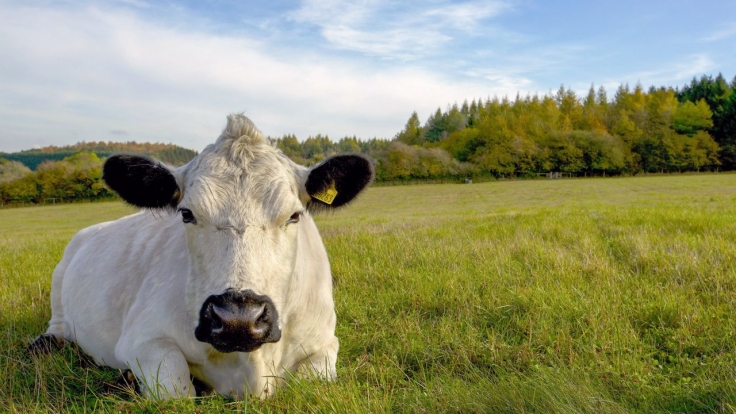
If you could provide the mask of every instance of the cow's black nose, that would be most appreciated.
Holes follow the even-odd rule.
[[[230,303],[223,307],[210,303],[211,308],[212,328],[212,333],[220,333],[226,331],[241,331],[250,335],[251,339],[260,340],[266,337],[272,327],[266,312],[266,302],[262,303],[247,303],[241,306]]]
[[[248,352],[256,350],[264,343],[279,341],[281,334],[278,324],[278,316],[274,305],[271,299],[264,295],[258,295],[250,290],[241,291],[229,290],[222,294],[210,296],[204,303],[200,311],[199,323],[195,331],[195,337],[200,341],[212,344],[214,348],[221,352]]]

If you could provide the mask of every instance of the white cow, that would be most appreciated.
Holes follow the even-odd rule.
[[[245,392],[262,397],[272,393],[280,378],[311,373],[333,380],[339,343],[334,334],[336,321],[330,269],[326,252],[310,212],[346,205],[373,180],[372,163],[358,155],[335,156],[310,169],[297,165],[267,143],[251,121],[242,115],[229,115],[226,128],[217,141],[184,166],[174,169],[144,157],[121,155],[111,157],[104,165],[104,181],[127,202],[145,209],[136,214],[83,229],[72,239],[53,275],[51,298],[52,315],[47,332],[30,345],[32,350],[46,350],[65,341],[73,341],[99,364],[133,371],[144,394],[156,398],[195,395],[190,375],[220,393],[242,398]]]

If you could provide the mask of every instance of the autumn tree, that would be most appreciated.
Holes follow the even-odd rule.
[[[17,161],[11,161],[0,157],[0,182],[4,182],[11,181],[18,179],[26,175],[31,173],[31,170],[23,164]]]
[[[673,127],[676,132],[690,136],[692,136],[699,131],[707,131],[713,127],[712,112],[704,99],[700,99],[696,104],[691,101],[683,101],[678,107],[673,120]]]

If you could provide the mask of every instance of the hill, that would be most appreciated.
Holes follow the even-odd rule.
[[[144,155],[152,157],[174,166],[183,165],[197,155],[196,151],[170,144],[157,143],[117,142],[101,142],[80,142],[76,144],[62,147],[50,146],[38,149],[25,150],[13,153],[6,153],[0,152],[0,158],[19,162],[33,170],[44,161],[59,161],[81,152],[92,152],[102,159],[114,154],[123,152]]]

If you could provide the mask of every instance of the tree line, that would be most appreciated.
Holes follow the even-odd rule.
[[[561,87],[556,93],[478,100],[448,107],[444,112],[439,108],[422,124],[416,111],[411,115],[404,128],[389,141],[377,140],[364,141],[346,137],[336,143],[321,135],[300,142],[292,135],[270,140],[295,161],[312,164],[339,152],[351,151],[367,153],[376,161],[377,181],[474,178],[479,176],[502,177],[533,177],[541,173],[560,172],[576,176],[589,176],[696,171],[736,170],[736,78],[729,84],[720,74],[714,78],[705,75],[680,89],[621,85],[610,99],[604,87],[591,87],[585,96],[578,96],[572,89]]]
[[[101,142],[80,142],[76,144],[61,147],[51,146],[12,153],[0,153],[0,157],[7,160],[20,162],[32,170],[45,161],[60,161],[81,152],[91,152],[102,158],[106,158],[114,154],[123,152],[146,155],[163,161],[171,165],[183,165],[197,155],[196,151],[170,144],[156,143],[139,143],[134,141],[124,142]]]
[[[721,74],[715,77],[705,75],[680,88],[635,86],[621,85],[610,99],[604,87],[591,87],[585,96],[579,96],[569,88],[560,87],[556,93],[475,100],[449,106],[443,112],[439,107],[423,124],[415,111],[402,129],[391,140],[374,138],[363,140],[353,136],[334,141],[323,135],[311,136],[301,142],[294,134],[268,140],[298,164],[313,165],[337,153],[365,153],[375,160],[377,182],[404,182],[410,180],[458,180],[481,177],[534,177],[542,173],[558,172],[574,176],[589,176],[724,170],[736,170],[736,76],[729,84]],[[167,144],[93,142],[64,147],[50,147],[11,154],[0,154],[0,203],[92,200],[113,196],[100,181],[102,159],[116,152],[143,153],[173,165],[183,165],[197,154],[193,151]]]
[[[6,180],[0,179],[0,204],[19,203],[50,203],[63,202],[90,201],[114,197],[113,193],[104,185],[101,179],[102,173],[102,160],[93,152],[80,152],[60,161],[47,160],[38,165],[35,171],[29,171],[14,179]],[[16,168],[26,167],[16,161],[0,160],[0,167],[11,165]],[[8,169],[0,169],[0,178],[6,175]]]
[[[126,142],[122,143],[112,142],[81,142],[74,145],[59,147],[53,146],[7,154],[0,152],[0,206],[12,203],[27,204],[85,201],[90,201],[111,198],[115,195],[106,188],[101,179],[103,161],[110,155],[123,152],[145,155],[158,159],[175,166],[182,165],[190,161],[198,152],[170,144]]]

